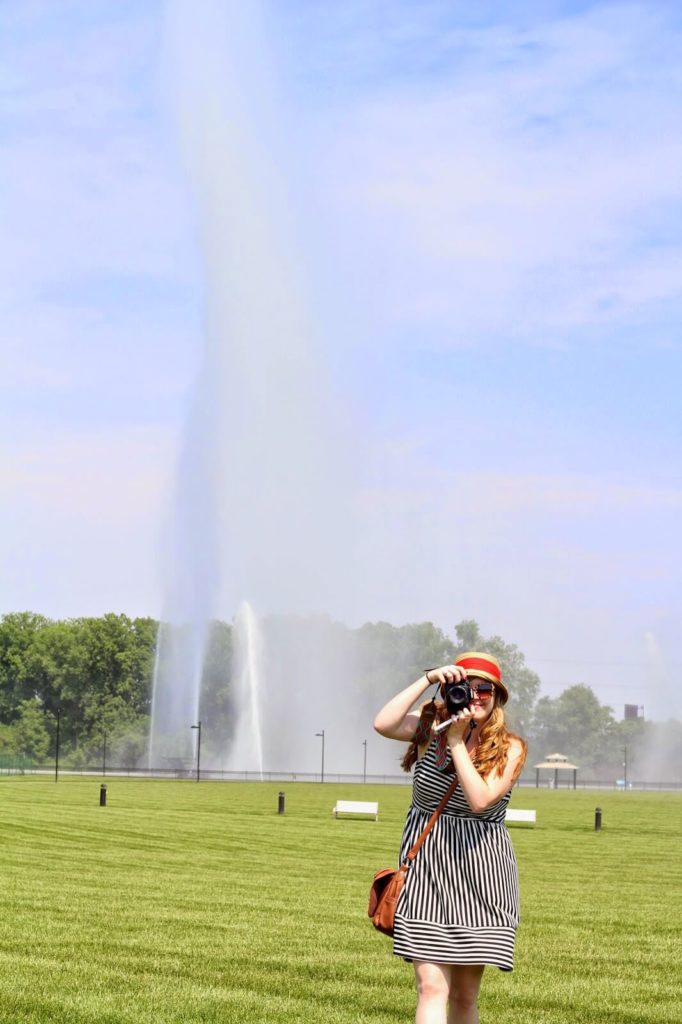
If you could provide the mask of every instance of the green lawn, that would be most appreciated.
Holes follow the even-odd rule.
[[[411,1021],[414,1010],[412,969],[391,955],[391,941],[373,931],[365,915],[368,885],[375,870],[394,863],[409,792],[407,787],[173,782],[108,778],[108,806],[100,809],[98,778],[0,777],[0,1024],[114,1022],[193,1024],[197,1022],[316,1022],[352,1024]],[[523,789],[514,793],[514,805],[538,809],[537,827],[512,829],[521,871],[523,920],[513,975],[487,970],[481,1001],[481,1021],[527,1024],[679,1022],[682,934],[682,796],[676,794],[604,793]],[[379,800],[381,821],[334,820],[329,813],[337,797]],[[594,834],[594,807],[603,807],[603,832]],[[286,815],[277,816],[277,792],[286,791]]]

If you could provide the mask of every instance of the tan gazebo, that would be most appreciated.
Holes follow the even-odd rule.
[[[539,788],[540,780],[540,769],[552,769],[554,772],[554,788],[558,788],[559,771],[573,770],[573,788],[577,789],[577,776],[578,766],[570,763],[565,755],[559,753],[555,753],[546,756],[545,761],[535,765],[536,773],[536,788]]]

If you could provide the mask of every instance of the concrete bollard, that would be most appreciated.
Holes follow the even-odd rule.
[[[595,823],[594,827],[596,832],[600,832],[602,829],[602,810],[600,807],[596,807],[595,812]]]
[[[285,812],[285,792],[280,791],[278,795],[278,814],[283,815]]]
[[[102,807],[106,806],[107,796],[107,787],[105,784],[101,784],[100,788],[100,792],[99,805]]]

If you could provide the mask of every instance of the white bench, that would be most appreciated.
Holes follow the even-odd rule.
[[[525,823],[533,825],[536,823],[536,810],[512,809],[506,809],[505,820],[507,822],[514,822]]]
[[[341,814],[364,815],[369,815],[378,821],[378,802],[368,802],[344,800],[338,800],[335,805],[332,811],[333,816],[337,817]]]

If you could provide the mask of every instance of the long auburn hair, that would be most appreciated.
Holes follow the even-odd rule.
[[[515,782],[523,768],[527,754],[527,743],[523,738],[511,732],[505,723],[503,706],[499,703],[499,696],[496,689],[493,712],[480,728],[478,745],[472,756],[472,762],[484,780],[494,771],[501,775],[506,765],[512,740],[516,740],[521,744],[522,754],[517,763],[512,782]],[[433,740],[432,728],[435,721],[445,721],[448,715],[444,702],[435,698],[420,707],[420,720],[414,737],[401,761],[401,765],[404,771],[409,772],[418,758],[419,747]]]

